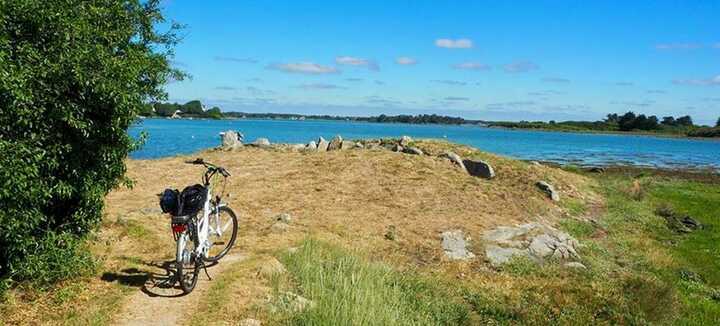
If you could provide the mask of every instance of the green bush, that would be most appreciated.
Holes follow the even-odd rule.
[[[175,33],[178,24],[170,24],[167,33],[156,33],[158,25],[164,21],[159,8],[159,0],[0,0],[0,154],[0,280],[7,285],[9,280],[47,283],[75,275],[88,263],[87,251],[82,249],[82,240],[100,221],[104,196],[113,188],[122,183],[126,168],[123,161],[137,144],[126,132],[146,102],[165,97],[162,86],[169,78],[182,79],[183,74],[171,68],[168,59],[177,40]]]

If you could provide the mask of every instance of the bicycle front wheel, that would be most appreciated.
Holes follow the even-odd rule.
[[[216,211],[210,214],[209,221],[210,228],[209,235],[210,248],[209,248],[206,260],[212,262],[217,262],[228,253],[236,240],[238,229],[238,221],[235,213],[228,206],[222,206]]]

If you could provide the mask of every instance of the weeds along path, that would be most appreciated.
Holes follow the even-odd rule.
[[[191,315],[203,301],[212,283],[207,277],[202,270],[198,282],[193,292],[187,295],[182,295],[182,291],[174,287],[166,288],[156,285],[162,282],[162,278],[149,279],[146,285],[128,298],[113,324],[118,325],[178,325],[188,320]],[[231,253],[217,264],[208,268],[208,272],[213,279],[218,277],[236,262],[243,260],[245,256],[239,253]]]

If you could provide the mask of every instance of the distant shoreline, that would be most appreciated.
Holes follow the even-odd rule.
[[[280,118],[267,116],[261,117],[251,117],[247,118],[237,117],[224,117],[220,119],[216,119],[201,117],[185,117],[175,118],[152,116],[154,117],[144,117],[140,116],[141,119],[170,120],[211,120],[250,121],[254,120],[261,121],[295,121],[299,122],[308,121],[354,122],[378,124],[376,123],[439,126],[459,126],[474,127],[512,131],[525,131],[550,132],[580,134],[597,135],[619,135],[642,136],[662,138],[681,139],[708,141],[720,141],[719,137],[694,137],[683,134],[653,132],[633,131],[593,130],[575,130],[544,128],[523,128],[492,125],[493,122],[475,121],[467,120],[468,123],[459,124],[431,123],[387,122],[380,122],[352,119],[328,119],[311,117],[307,116],[303,119]],[[288,114],[293,116],[296,114]]]

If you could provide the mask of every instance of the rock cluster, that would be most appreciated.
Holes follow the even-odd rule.
[[[516,226],[501,226],[484,234],[483,239],[486,245],[485,250],[486,259],[494,266],[498,267],[508,262],[514,257],[526,257],[538,263],[553,261],[564,262],[566,267],[584,268],[578,261],[580,257],[577,251],[579,247],[578,241],[566,233],[549,226],[538,223],[529,223]]]

